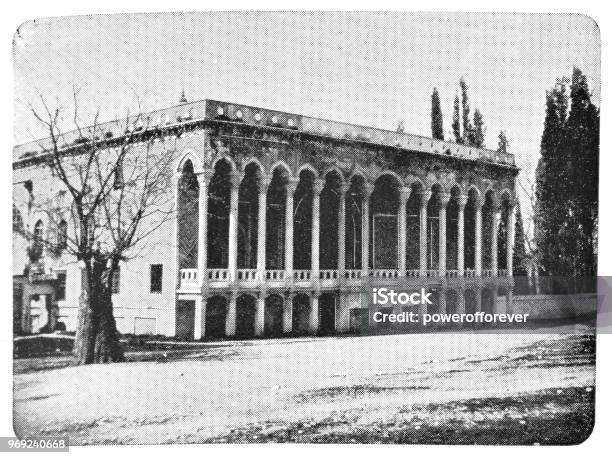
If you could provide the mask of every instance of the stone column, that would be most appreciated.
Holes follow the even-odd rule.
[[[439,277],[446,277],[446,211],[450,198],[450,193],[441,193],[439,197],[440,208],[439,209],[439,256]]]
[[[285,294],[283,300],[284,298],[283,305],[283,333],[287,334],[292,332],[292,299],[293,299],[291,294]]]
[[[266,259],[266,234],[267,195],[267,191],[271,178],[266,175],[259,176],[258,185],[259,190],[258,201],[258,236],[257,240],[258,244],[257,251],[257,272],[258,280],[265,283]]]
[[[298,183],[298,179],[291,177],[289,177],[286,183],[285,215],[285,281],[293,281],[293,234],[294,194],[297,188]]]
[[[265,291],[261,291],[258,295],[256,299],[255,327],[254,332],[255,336],[263,336],[265,328]]]
[[[446,312],[446,289],[443,287],[438,290],[438,313],[443,314],[447,313]]]
[[[498,231],[500,219],[500,209],[498,203],[495,201],[492,210],[492,216],[491,239],[491,275],[496,278],[498,274]]]
[[[309,323],[310,331],[314,334],[318,333],[319,329],[319,292],[314,290],[311,294],[311,306],[310,310]]]
[[[506,289],[506,309],[505,313],[509,314],[513,314],[513,292],[511,288]]]
[[[206,287],[207,273],[207,245],[208,187],[213,174],[213,170],[206,170],[197,174],[197,178],[199,187],[198,206],[198,245],[197,252],[198,256],[197,260],[198,282],[201,295],[204,295],[204,291]],[[198,340],[205,336],[206,302],[205,297],[201,297],[195,301],[194,318],[194,339]]]
[[[198,277],[198,283],[201,290],[204,287],[206,282],[207,256],[207,251],[208,195],[208,187],[213,174],[213,170],[207,170],[198,174],[197,177],[199,188],[198,217],[198,257],[197,261]]]
[[[458,198],[458,220],[457,243],[457,264],[458,276],[463,277],[465,269],[464,256],[464,212],[468,199],[468,197],[464,195],[460,195]]]
[[[475,201],[475,275],[479,278],[482,274],[482,207],[484,204],[484,198],[478,196]]]
[[[237,236],[238,220],[238,210],[239,188],[242,177],[239,173],[232,173],[230,177],[231,186],[230,199],[229,225],[228,248],[228,268],[230,281],[236,281],[237,277],[237,248],[238,240]]]
[[[481,312],[482,310],[482,289],[479,287],[474,290],[476,299],[475,309],[475,313]]]
[[[361,228],[362,258],[361,263],[362,273],[362,277],[365,281],[369,276],[369,226],[370,222],[369,209],[370,198],[375,186],[369,183],[364,183],[362,201],[362,223]]]
[[[313,185],[312,216],[311,233],[311,266],[312,272],[311,274],[313,283],[317,284],[320,280],[319,239],[320,241],[320,195],[325,183],[323,179],[315,178]]]
[[[233,291],[229,293],[228,307],[226,317],[226,324],[225,328],[226,332],[226,336],[230,337],[235,335],[236,331],[236,308],[237,292]]]
[[[507,222],[507,243],[506,258],[507,276],[512,277],[513,275],[513,256],[515,237],[515,202],[511,202],[508,209]]]
[[[206,322],[206,312],[207,300],[206,296],[202,295],[197,299],[195,301],[194,336],[194,340],[199,340],[205,336]]]
[[[420,276],[425,278],[427,267],[427,206],[432,193],[428,190],[422,192],[420,196],[421,197],[420,206],[420,227],[419,236],[420,266]]]
[[[346,195],[351,184],[342,182],[340,186],[339,206],[338,217],[338,277],[340,281],[345,281],[346,257]]]
[[[406,219],[407,203],[412,189],[408,187],[402,187],[399,192],[398,223],[398,261],[397,265],[400,277],[406,277],[406,257],[407,235]]]
[[[338,294],[338,298],[336,310],[336,317],[335,330],[340,333],[348,332],[350,328],[350,302],[346,291],[340,291]]]

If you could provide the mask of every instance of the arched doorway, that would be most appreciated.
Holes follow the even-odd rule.
[[[292,314],[292,329],[294,334],[299,334],[303,335],[309,333],[310,301],[310,297],[305,294],[297,294],[293,297],[292,306],[293,307]]]
[[[335,332],[336,318],[336,308],[337,296],[333,293],[323,293],[319,299],[319,318],[320,334],[330,334]]]
[[[371,222],[370,226],[371,262],[373,269],[397,269],[398,263],[398,220],[397,215],[399,204],[399,185],[398,181],[394,176],[388,175],[382,175],[376,180],[374,190],[371,197],[370,204]]]
[[[264,327],[264,335],[272,337],[277,337],[282,335],[283,327],[283,298],[277,294],[269,295],[265,300]]]
[[[238,297],[236,304],[236,336],[243,338],[250,338],[254,336],[255,326],[256,298],[253,296],[244,294]]]
[[[206,309],[205,332],[205,336],[208,338],[221,338],[225,336],[225,331],[227,308],[227,299],[222,296],[213,296],[208,299]]]

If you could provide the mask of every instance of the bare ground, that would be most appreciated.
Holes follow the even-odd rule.
[[[291,442],[442,443],[568,444],[581,442],[591,433],[594,414],[594,335],[411,334],[382,336],[313,338],[186,345],[128,355],[132,363],[67,368],[71,358],[64,356],[15,360],[14,426],[18,436],[67,434],[73,444],[116,443]]]

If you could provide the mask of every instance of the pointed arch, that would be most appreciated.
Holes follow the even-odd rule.
[[[196,154],[192,150],[187,150],[180,158],[175,172],[182,173],[184,169],[188,162],[191,162],[194,172],[197,173],[203,169],[202,163]]]
[[[243,174],[247,173],[246,172],[247,167],[248,167],[253,164],[254,165],[259,169],[260,174],[264,175],[265,173],[265,168],[261,162],[256,157],[252,156],[251,156],[244,161],[241,168]]]
[[[272,175],[276,169],[280,167],[284,169],[288,177],[294,176],[291,169],[287,163],[281,160],[276,162],[270,167],[269,174]]]
[[[296,174],[299,177],[304,170],[307,170],[311,172],[314,176],[314,178],[318,178],[319,175],[317,170],[316,169],[313,165],[309,163],[304,163],[306,164],[301,165]]]
[[[232,158],[226,155],[220,155],[212,161],[211,168],[215,169],[218,163],[222,161],[225,161],[230,167],[232,172],[236,172],[237,168],[236,164]]]
[[[336,165],[332,165],[332,166],[327,167],[322,175],[324,179],[328,179],[327,178],[329,174],[336,173],[342,182],[344,182],[345,178],[344,174],[340,168]]]
[[[484,195],[481,191],[475,184],[472,184],[468,187],[466,195],[467,193],[468,195],[473,192],[475,193],[476,197],[480,198],[483,194]]]

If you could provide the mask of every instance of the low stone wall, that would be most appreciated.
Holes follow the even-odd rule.
[[[536,295],[514,296],[512,300],[512,313],[529,313],[529,320],[560,319],[574,318],[582,316],[595,315],[597,307],[597,293],[582,293],[584,294],[560,295]]]

